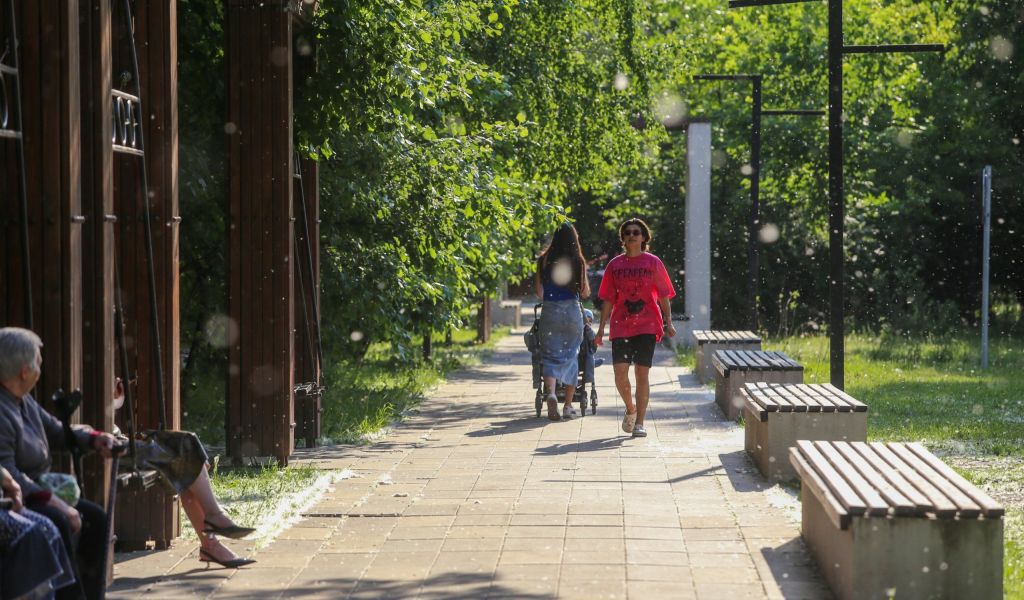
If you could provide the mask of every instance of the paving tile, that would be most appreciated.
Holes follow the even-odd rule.
[[[625,581],[618,579],[588,580],[567,579],[563,577],[558,588],[558,597],[566,599],[594,600],[601,599],[626,599],[626,588]]]
[[[563,540],[559,538],[505,538],[502,549],[505,551],[544,551],[551,552],[563,549]]]
[[[441,552],[482,551],[497,551],[501,549],[504,539],[499,537],[479,538],[452,538],[450,537],[443,540]]]
[[[675,566],[686,566],[690,565],[690,559],[686,552],[673,552],[653,550],[631,550],[626,550],[626,560],[627,564],[644,565]]]
[[[627,584],[628,597],[631,599],[650,600],[696,600],[696,592],[691,583],[684,581],[675,582],[659,581],[647,581],[629,580]]]
[[[550,424],[532,417],[530,367],[515,337],[503,339],[490,360],[470,370],[455,372],[399,426],[375,444],[297,450],[295,463],[350,470],[362,475],[336,483],[301,520],[256,554],[242,543],[236,551],[258,558],[255,566],[235,571],[197,568],[195,544],[183,544],[165,552],[119,557],[110,597],[175,597],[250,598],[256,595],[311,598],[605,598],[738,600],[743,598],[826,599],[829,593],[799,537],[799,529],[757,491],[767,487],[742,451],[742,428],[721,421],[709,390],[697,386],[688,369],[658,364],[651,371],[652,393],[647,440],[628,439],[618,431],[620,405],[610,369],[598,372],[598,389],[607,407],[597,415],[567,423]]]
[[[689,566],[644,565],[630,564],[627,567],[627,578],[630,580],[659,581],[672,581],[677,582],[690,580],[691,576]]]

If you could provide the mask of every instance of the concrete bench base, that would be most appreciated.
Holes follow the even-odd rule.
[[[841,530],[830,520],[817,496],[805,488],[802,494],[802,535],[824,576],[838,600],[886,599],[951,599],[994,600],[1003,598],[1003,519],[933,519],[921,517],[853,517],[847,530]]]
[[[745,383],[763,382],[770,383],[803,383],[803,371],[774,371],[770,370],[750,371],[733,370],[727,376],[716,370],[715,377],[716,381],[715,398],[716,403],[728,420],[736,420],[741,414],[744,409],[745,400],[742,390]]]
[[[695,372],[702,384],[706,384],[715,380],[715,368],[711,359],[716,350],[761,350],[761,342],[747,343],[728,343],[708,341],[697,345],[696,354],[696,367]]]
[[[491,317],[493,325],[501,325],[510,326],[516,329],[521,328],[522,324],[521,314],[522,308],[522,302],[518,300],[503,300],[491,299]]]
[[[748,397],[744,410],[745,436],[745,449],[757,466],[764,477],[771,482],[797,480],[798,476],[789,459],[789,448],[796,445],[796,440],[851,441],[866,441],[867,412],[819,412],[815,413],[801,412],[772,412],[767,414],[767,421],[760,421],[757,411]]]

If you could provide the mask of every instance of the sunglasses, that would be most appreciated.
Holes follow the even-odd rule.
[[[627,229],[623,231],[623,237],[638,236],[643,236],[642,230],[638,229]]]

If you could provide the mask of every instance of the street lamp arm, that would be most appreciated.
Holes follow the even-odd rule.
[[[947,49],[944,44],[880,44],[878,45],[844,45],[842,49],[842,54],[868,54],[891,53],[913,53],[936,52],[944,53]]]
[[[800,3],[820,1],[821,0],[730,0],[728,4],[729,8],[736,8],[753,7],[774,5]]]
[[[824,116],[826,111],[810,109],[767,109],[762,111],[762,115],[767,116]]]

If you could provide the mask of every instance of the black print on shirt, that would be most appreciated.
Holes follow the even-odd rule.
[[[625,300],[624,303],[626,307],[628,314],[633,315],[641,314],[646,303],[642,300],[635,301]]]

